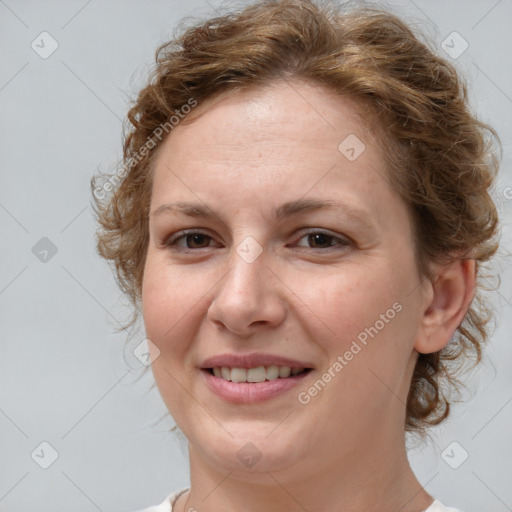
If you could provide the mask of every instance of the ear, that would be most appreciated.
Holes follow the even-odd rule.
[[[428,281],[429,290],[426,308],[421,319],[420,331],[415,343],[414,348],[421,353],[431,353],[439,351],[447,345],[457,328],[461,323],[474,297],[476,290],[476,265],[474,259],[459,259],[451,263],[436,268],[434,282]]]

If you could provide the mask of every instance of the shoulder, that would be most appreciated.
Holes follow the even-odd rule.
[[[147,508],[134,511],[137,512],[172,512],[173,506],[177,499],[180,495],[188,490],[187,488],[176,491],[167,496],[166,498],[161,504]]]
[[[463,512],[458,509],[450,507],[448,507],[442,504],[439,500],[435,499],[433,503],[423,512]]]

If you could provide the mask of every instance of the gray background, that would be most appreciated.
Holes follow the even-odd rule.
[[[111,171],[121,153],[121,122],[127,110],[127,99],[141,86],[158,44],[167,39],[182,16],[210,14],[221,5],[213,0],[165,1],[44,1],[0,0],[0,223],[1,227],[0,304],[1,311],[0,406],[0,511],[129,511],[160,502],[172,491],[188,485],[188,465],[184,445],[166,431],[173,425],[153,383],[152,376],[131,352],[145,337],[141,329],[128,337],[113,330],[129,313],[107,265],[95,253],[89,179],[99,169]],[[402,1],[383,3],[431,36],[442,54],[441,42],[455,30],[469,43],[469,47],[455,62],[469,83],[471,103],[481,119],[491,123],[501,135],[504,153],[501,176],[495,194],[503,219],[503,249],[496,264],[503,282],[495,298],[499,322],[484,365],[468,379],[471,394],[466,403],[456,407],[449,423],[433,431],[431,442],[410,448],[412,466],[430,494],[467,512],[512,510],[512,382],[511,361],[512,265],[506,254],[511,248],[512,186],[511,160],[512,78],[512,1]],[[45,30],[58,42],[58,49],[44,60],[30,45]],[[58,250],[42,262],[31,249],[46,236]],[[50,461],[51,449],[41,443],[48,442],[59,456],[46,470],[39,466]],[[451,468],[463,459],[464,449],[470,456],[456,469]]]

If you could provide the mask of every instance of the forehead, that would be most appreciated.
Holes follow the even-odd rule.
[[[269,203],[269,207],[302,197],[312,191],[313,195],[339,193],[353,202],[368,194],[369,189],[387,186],[386,170],[379,142],[373,134],[375,127],[365,120],[360,105],[319,86],[306,83],[277,82],[263,88],[227,93],[196,107],[188,117],[174,129],[159,149],[155,164],[152,203],[156,205],[167,200],[203,200],[216,206],[228,206],[226,199],[241,206]]]
[[[208,139],[212,142],[225,135],[224,131],[234,127],[242,121],[245,129],[230,133],[234,147],[238,141],[250,140],[257,143],[260,139],[267,140],[273,137],[282,141],[286,139],[308,139],[317,134],[324,140],[328,131],[334,140],[338,140],[351,129],[357,132],[362,139],[372,139],[380,135],[381,131],[367,105],[361,100],[341,95],[319,84],[305,81],[287,81],[279,79],[264,86],[253,87],[242,90],[227,91],[205,101],[189,113],[174,133],[184,131],[188,127],[197,125],[206,131],[213,126],[217,129],[208,132]],[[202,135],[195,130],[196,137]],[[326,138],[326,143],[331,144],[330,140]]]
[[[246,163],[251,163],[250,159],[255,157],[261,160],[272,154],[274,147],[282,154],[290,147],[298,157],[294,160],[300,160],[300,153],[325,153],[325,157],[339,157],[339,145],[348,138],[359,143],[359,148],[364,147],[377,150],[378,142],[376,138],[380,130],[363,103],[339,95],[317,84],[306,82],[290,82],[278,80],[263,86],[240,91],[227,91],[198,105],[178,124],[160,147],[155,162],[157,168],[162,160],[173,161],[179,160],[186,151],[188,159],[204,156],[213,159],[217,157],[243,158]]]

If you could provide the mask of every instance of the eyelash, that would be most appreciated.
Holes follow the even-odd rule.
[[[209,246],[197,248],[186,248],[175,245],[177,241],[188,236],[197,235],[203,235],[213,241],[213,237],[201,231],[195,230],[190,230],[188,231],[181,231],[172,236],[164,242],[164,246],[172,250],[176,250],[185,253],[195,252],[202,249],[206,249],[210,248]],[[318,250],[324,252],[334,249],[337,247],[342,248],[353,244],[350,240],[336,236],[328,232],[320,230],[311,230],[303,233],[299,240],[309,235],[320,234],[332,239],[331,241],[339,241],[337,245],[330,246],[326,248],[308,248],[314,250]]]

